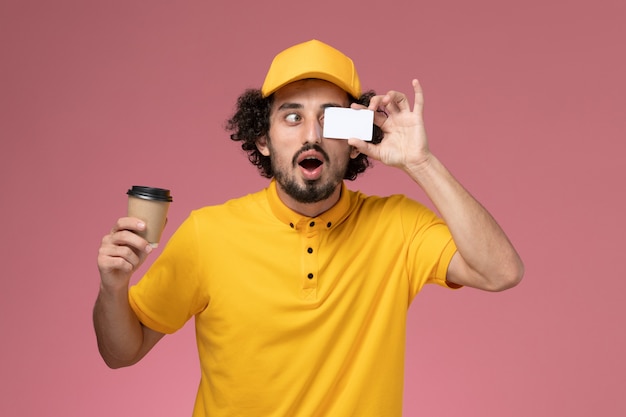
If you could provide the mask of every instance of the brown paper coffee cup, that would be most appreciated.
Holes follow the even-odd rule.
[[[128,216],[138,218],[146,223],[146,227],[143,232],[137,233],[147,240],[152,247],[157,247],[167,220],[167,215],[170,204],[173,200],[169,190],[158,188],[139,186],[134,186],[127,191],[128,196]]]

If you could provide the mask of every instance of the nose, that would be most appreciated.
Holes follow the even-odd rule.
[[[306,124],[305,138],[304,143],[320,143],[322,138],[322,126],[319,120],[314,118],[310,118]]]

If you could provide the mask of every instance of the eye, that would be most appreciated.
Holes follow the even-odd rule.
[[[285,120],[290,123],[296,123],[300,121],[301,119],[300,115],[296,113],[290,113],[285,116]]]

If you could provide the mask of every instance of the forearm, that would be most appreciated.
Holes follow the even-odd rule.
[[[477,200],[473,198],[434,155],[429,155],[429,158],[418,166],[406,169],[407,173],[419,184],[429,197],[449,227],[462,261],[462,266],[451,271],[449,279],[456,283],[475,286],[487,290],[501,290],[517,285],[523,274],[523,266],[520,258],[504,232],[490,214]]]
[[[375,111],[374,123],[381,128],[385,136],[379,144],[375,144],[350,138],[349,144],[359,151],[387,165],[402,168],[424,190],[448,225],[458,250],[449,264],[446,279],[451,282],[493,291],[505,289],[517,285],[523,274],[523,265],[515,250],[502,230],[491,216],[461,185],[429,150],[422,114],[424,101],[421,86],[415,78],[412,82],[415,95],[415,103],[412,110],[406,95],[392,90],[384,96],[376,96],[371,99],[368,108]]]
[[[93,312],[93,320],[100,354],[109,367],[116,368],[132,365],[140,359],[140,353],[143,343],[143,327],[129,305],[127,288],[113,290],[101,287]]]

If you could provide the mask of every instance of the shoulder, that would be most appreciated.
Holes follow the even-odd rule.
[[[358,191],[350,192],[352,207],[352,218],[361,222],[366,221],[374,222],[377,228],[399,228],[402,230],[413,230],[420,229],[426,226],[443,223],[442,219],[432,210],[423,204],[403,194],[395,194],[387,196],[366,195]]]
[[[350,198],[353,206],[357,207],[362,210],[381,211],[404,211],[404,210],[417,212],[418,211],[431,212],[428,208],[421,203],[403,194],[395,194],[387,196],[369,195],[363,193],[359,191],[353,191],[349,190]]]
[[[230,213],[242,213],[253,214],[258,211],[250,209],[267,206],[267,199],[265,195],[265,189],[257,192],[230,199],[222,203],[213,205],[209,205],[195,209],[191,212],[190,217],[198,219],[213,218],[214,216],[219,214],[226,215]]]

